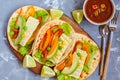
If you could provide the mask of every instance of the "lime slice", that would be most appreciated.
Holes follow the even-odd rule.
[[[72,10],[72,15],[74,19],[77,23],[80,23],[82,21],[83,17],[83,11],[81,10],[74,10],[73,12]]]
[[[26,55],[23,60],[23,67],[26,68],[36,67],[36,63],[34,59],[29,55]]]
[[[54,77],[55,75],[55,73],[51,68],[47,66],[43,66],[41,73],[41,77]]]
[[[54,19],[58,19],[63,15],[63,11],[58,9],[50,9],[50,14],[53,20]]]

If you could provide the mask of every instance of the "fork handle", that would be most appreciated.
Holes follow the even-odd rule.
[[[100,68],[99,75],[102,76],[103,70],[104,57],[105,49],[104,50],[105,46],[105,37],[103,35],[102,40],[101,46],[102,44],[101,49],[101,57],[100,64]]]
[[[106,77],[108,66],[110,54],[110,50],[111,48],[113,35],[113,31],[110,31],[110,33],[108,43],[107,51],[105,60],[104,69],[102,77],[102,80],[106,80]]]

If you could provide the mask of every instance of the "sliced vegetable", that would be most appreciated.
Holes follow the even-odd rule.
[[[43,51],[46,49],[49,44],[49,42],[51,38],[51,30],[49,28],[46,33],[46,41],[45,39],[44,44],[42,50]]]
[[[22,35],[23,35],[26,29],[26,20],[24,16],[20,15],[18,18],[17,25],[21,26],[20,27],[18,35],[16,39],[15,40],[15,44],[19,44],[22,39]]]
[[[58,70],[63,70],[65,66],[65,61],[60,62],[58,65],[57,64],[55,68]]]
[[[43,66],[42,69],[41,73],[41,77],[54,77],[55,76],[55,72],[49,67],[47,66]]]
[[[35,8],[32,6],[30,6],[30,8],[29,6],[25,15],[26,20],[29,16],[32,16],[33,17],[35,13]]]
[[[78,47],[83,45],[83,43],[79,41],[78,41],[77,41],[73,50],[73,54],[77,49],[78,48],[80,48]]]
[[[55,54],[58,48],[58,39],[59,39],[58,35],[56,35],[53,41],[53,43],[51,47],[51,49],[48,53],[47,58],[48,59],[52,58]]]
[[[90,58],[90,46],[87,44],[83,43],[82,50],[86,51],[87,55],[86,62],[85,60],[85,65],[88,65]]]
[[[34,59],[32,59],[34,58],[29,55],[26,55],[23,60],[23,67],[25,68],[29,68],[36,67],[36,63]]]
[[[38,19],[38,18],[42,17],[42,23],[46,21],[48,19],[49,15],[49,13],[45,10],[38,10],[37,12],[36,10],[34,17]]]
[[[81,23],[81,22],[83,18],[83,11],[81,10],[74,10],[73,12],[72,10],[72,15],[74,19],[77,23]]]
[[[71,52],[68,56],[66,60],[65,61],[65,65],[66,67],[70,67],[72,65],[73,57],[73,53]]]
[[[46,34],[45,34],[40,43],[38,49],[41,50],[42,50],[44,43],[44,42],[46,39]]]
[[[64,23],[61,25],[59,25],[59,28],[63,29],[63,32],[68,36],[70,36],[70,34],[72,30],[71,25],[68,23]]]
[[[72,65],[69,67],[65,67],[62,71],[62,73],[67,75],[71,74],[76,70],[79,65],[79,56],[78,58],[77,54],[73,54],[73,56]]]
[[[63,15],[63,11],[58,9],[50,9],[50,14],[53,20],[54,19],[58,19]]]

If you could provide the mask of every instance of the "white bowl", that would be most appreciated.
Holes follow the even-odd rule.
[[[114,17],[115,11],[115,5],[113,1],[114,0],[110,0],[112,4],[113,8],[113,11],[111,17],[107,20],[103,22],[99,23],[95,22],[88,18],[88,17],[85,10],[85,6],[88,0],[85,0],[84,4],[83,5],[83,13],[86,19],[91,23],[97,25],[101,25],[106,24]]]

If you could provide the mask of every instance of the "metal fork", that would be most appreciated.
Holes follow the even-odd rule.
[[[108,65],[110,54],[110,49],[112,44],[113,34],[114,30],[115,31],[117,27],[118,19],[119,11],[117,9],[113,18],[110,22],[109,27],[109,32],[110,30],[109,34],[110,32],[109,37],[109,39],[107,47],[107,51],[105,60],[104,69],[102,77],[102,80],[106,80],[106,76]]]

